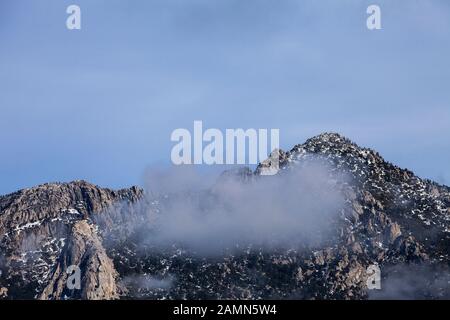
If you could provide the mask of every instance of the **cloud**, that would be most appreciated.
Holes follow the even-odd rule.
[[[413,264],[409,265],[403,264],[401,265],[389,266],[381,269],[382,275],[381,290],[369,290],[369,299],[399,299],[404,300],[427,299],[450,299],[450,271],[446,268],[430,265],[419,265]]]
[[[147,231],[141,231],[141,244],[159,249],[166,249],[175,245],[202,255],[220,254],[225,251],[252,246],[275,248],[319,244],[330,236],[334,229],[333,219],[338,216],[344,203],[344,198],[336,188],[335,181],[331,180],[328,169],[324,165],[314,164],[306,164],[275,176],[256,177],[244,179],[240,174],[226,174],[215,180],[212,176],[195,173],[190,167],[164,171],[147,172],[147,197],[144,201],[151,204],[146,213],[152,222]]]

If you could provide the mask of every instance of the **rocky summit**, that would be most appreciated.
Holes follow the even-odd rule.
[[[450,188],[419,177],[386,161],[375,151],[360,147],[338,134],[326,133],[312,138],[288,151],[277,150],[253,171],[247,168],[226,172],[210,190],[183,195],[153,195],[135,187],[116,191],[98,187],[84,181],[45,184],[0,197],[0,299],[372,299],[383,298],[406,299],[450,299]],[[160,246],[151,241],[158,217],[165,214],[165,204],[180,196],[200,199],[205,215],[216,199],[214,194],[220,191],[220,183],[228,178],[238,178],[244,186],[249,183],[258,184],[274,177],[262,175],[264,171],[277,169],[277,176],[291,176],[296,168],[312,163],[319,164],[326,169],[329,185],[343,196],[344,202],[335,215],[323,217],[330,220],[329,228],[321,241],[292,243],[288,246],[236,245],[214,255],[202,255],[179,243]],[[371,265],[380,269],[381,289],[369,288],[367,282]],[[75,287],[68,285],[73,275],[73,265],[80,269],[80,286]],[[278,161],[279,167],[271,168]]]

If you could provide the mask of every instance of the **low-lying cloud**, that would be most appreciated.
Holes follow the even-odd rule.
[[[211,183],[214,179],[203,177],[190,168],[152,172],[147,175],[147,189],[153,203],[157,203],[151,230],[144,237],[145,244],[161,248],[177,245],[202,254],[216,254],[228,249],[245,248],[249,246],[278,247],[319,244],[333,229],[333,218],[338,216],[344,203],[344,198],[336,188],[336,183],[332,181],[327,168],[316,164],[308,164],[298,168],[272,176],[250,178],[246,175],[223,175],[207,186],[204,181]]]

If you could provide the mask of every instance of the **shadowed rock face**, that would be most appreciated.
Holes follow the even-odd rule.
[[[151,234],[154,216],[165,213],[160,205],[165,199],[152,199],[136,187],[117,191],[101,188],[82,181],[67,183],[47,184],[0,197],[0,298],[73,299],[159,298],[200,299],[235,298],[240,299],[281,298],[329,299],[404,298],[450,298],[449,286],[450,222],[450,188],[418,178],[410,171],[401,169],[387,162],[376,152],[358,146],[338,134],[326,133],[310,139],[287,152],[279,150],[253,172],[247,169],[225,173],[220,179],[227,179],[237,174],[244,183],[255,183],[264,178],[260,173],[269,170],[274,157],[279,156],[279,175],[289,175],[297,167],[311,162],[326,164],[330,180],[346,200],[345,205],[332,221],[333,232],[327,240],[318,244],[268,250],[251,246],[238,253],[232,252],[220,257],[202,257],[176,246],[163,250],[146,245],[141,236]],[[375,292],[367,291],[367,267],[378,263],[382,272],[382,286],[387,289]],[[81,290],[70,290],[67,286],[68,277],[67,270],[72,264],[81,268]],[[220,181],[211,190],[220,190]],[[347,179],[339,179],[344,174]]]
[[[59,299],[66,297],[97,300],[98,299],[111,299],[118,298],[118,290],[116,284],[116,280],[118,275],[114,268],[113,262],[107,255],[105,250],[102,245],[100,237],[95,230],[95,226],[91,224],[86,220],[75,221],[71,228],[67,248],[60,257],[54,273],[39,298],[42,299]],[[66,285],[68,281],[69,274],[66,272],[71,265],[80,266],[83,270],[79,291],[73,290],[69,290]]]

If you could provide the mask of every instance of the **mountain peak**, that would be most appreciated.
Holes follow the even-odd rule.
[[[311,138],[307,140],[307,142],[309,141],[314,142],[312,141],[332,142],[341,142],[351,143],[350,139],[336,132],[324,132]]]
[[[365,148],[360,147],[348,138],[338,133],[330,132],[325,132],[313,137],[306,140],[303,144],[299,144],[294,147],[293,150],[298,149],[302,147],[309,150],[318,151],[322,150],[331,151],[349,150],[358,151],[363,150],[368,151],[372,151],[372,150]]]

